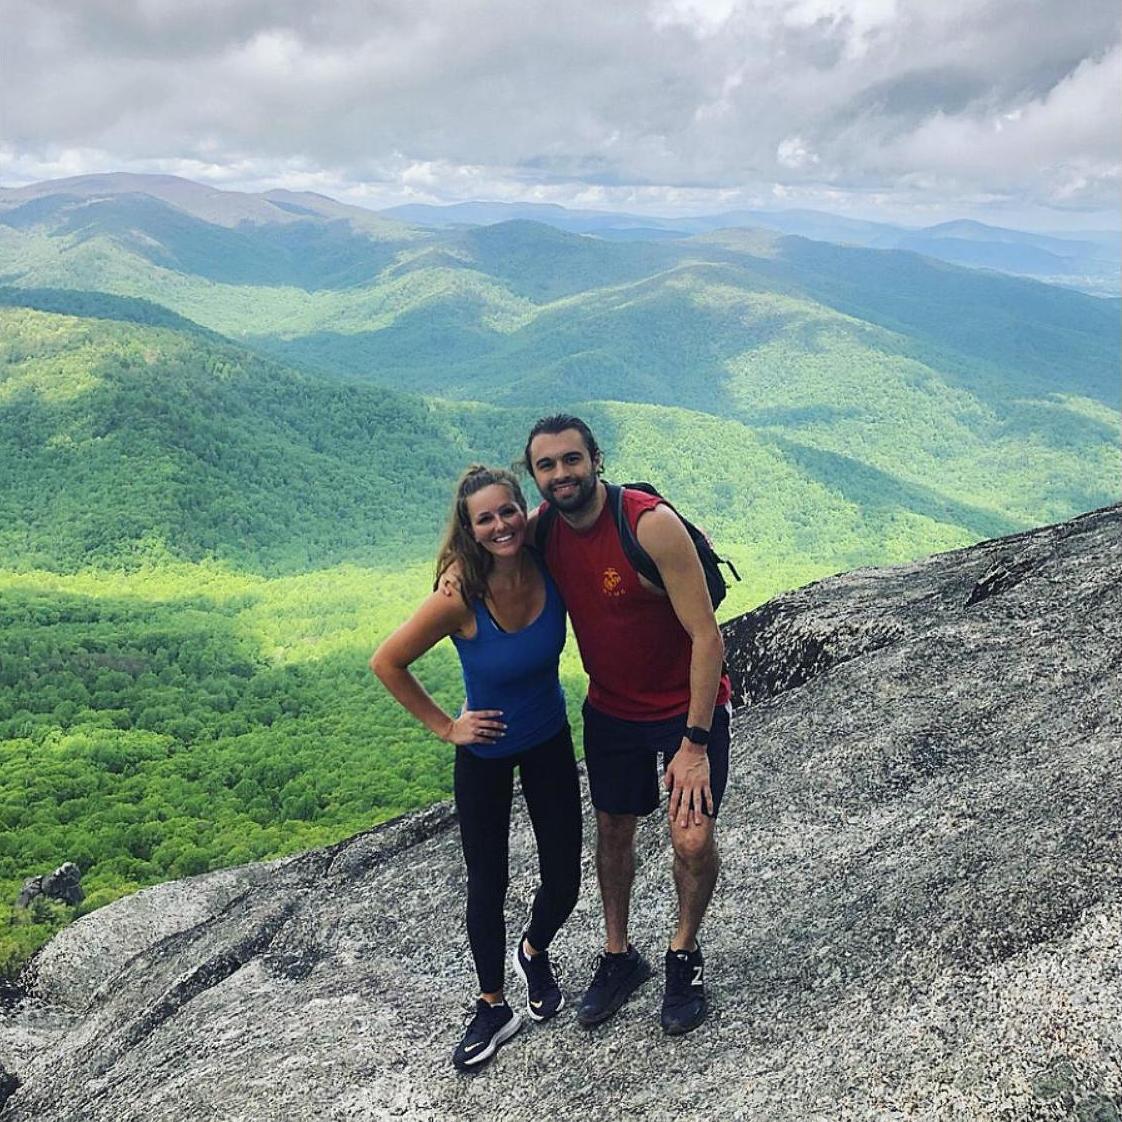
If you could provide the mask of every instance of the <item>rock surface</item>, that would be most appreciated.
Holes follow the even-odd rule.
[[[404,1118],[809,1120],[904,1119],[1110,1122],[1122,1111],[1122,507],[894,569],[856,571],[780,597],[726,627],[737,692],[733,778],[721,815],[722,878],[703,933],[714,1012],[687,1038],[664,1039],[658,1026],[658,976],[611,1021],[589,1033],[566,1011],[553,1023],[525,1028],[483,1073],[463,1078],[448,1063],[474,985],[462,922],[463,881],[454,814],[442,804],[318,852],[154,888],[91,914],[56,937],[34,962],[23,1007],[0,1021],[0,1060],[23,1081],[2,1111],[3,1122],[132,1122],[139,1119],[244,1122]],[[665,825],[657,814],[641,826],[632,938],[658,961],[673,911]],[[589,843],[579,908],[553,948],[571,992],[585,983],[601,927]],[[534,856],[524,813],[513,822],[509,931],[513,940],[533,892]]]

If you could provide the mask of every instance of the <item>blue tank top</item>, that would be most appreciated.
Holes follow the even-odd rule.
[[[565,608],[558,591],[540,559],[534,554],[545,583],[545,604],[540,614],[524,628],[510,633],[499,627],[481,599],[472,603],[477,630],[474,639],[451,636],[461,661],[468,709],[502,709],[506,732],[499,741],[467,745],[475,755],[491,758],[513,755],[548,740],[560,731],[566,720],[565,701],[558,674],[559,657],[566,638]]]

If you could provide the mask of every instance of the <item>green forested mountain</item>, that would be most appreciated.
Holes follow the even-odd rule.
[[[885,330],[872,340],[885,355],[927,362],[939,377],[985,380],[1004,374],[1041,373],[1053,391],[1096,377],[1117,402],[1117,304],[1031,282],[961,269],[909,253],[846,247],[756,231],[725,231],[676,242],[608,242],[521,220],[470,229],[420,230],[358,216],[354,207],[321,213],[291,202],[199,188],[205,196],[175,206],[176,193],[49,194],[44,187],[34,198],[0,199],[0,279],[24,287],[65,287],[149,298],[201,324],[291,361],[354,378],[450,396],[532,402],[585,399],[590,377],[613,392],[593,396],[698,407],[702,382],[709,411],[724,414],[731,367],[774,336],[786,336],[790,344],[768,356],[781,378],[809,345],[828,353],[832,340],[873,325]],[[834,332],[811,341],[799,334],[805,320],[833,323]]]
[[[959,269],[907,253],[844,247],[762,232],[724,231],[676,243],[606,242],[519,220],[481,228],[420,231],[374,223],[256,196],[250,218],[219,209],[228,193],[208,191],[178,207],[171,187],[159,198],[127,193],[95,194],[38,195],[0,213],[0,258],[14,284],[94,289],[145,298],[306,371],[450,398],[546,410],[595,399],[682,407],[744,424],[814,479],[865,479],[870,492],[901,485],[921,494],[930,489],[983,510],[1007,510],[1030,521],[1058,517],[1107,501],[1115,492],[1113,461],[1119,393],[1118,304],[1027,281]],[[246,547],[251,555],[269,531],[257,529]],[[285,219],[266,222],[265,206]]]
[[[0,192],[0,835],[0,895],[13,899],[21,878],[78,859],[94,905],[144,883],[324,843],[448,792],[450,752],[403,719],[364,669],[370,650],[425,592],[453,479],[470,460],[513,461],[535,416],[573,406],[598,430],[613,479],[651,479],[709,531],[746,577],[723,607],[732,615],[783,589],[843,568],[906,559],[1062,517],[1117,499],[1119,471],[1118,303],[941,265],[910,254],[844,248],[743,230],[672,242],[606,242],[519,221],[482,229],[412,230],[310,195],[239,196],[164,179],[148,193],[94,176],[57,191]],[[74,913],[45,907],[16,917],[0,941],[0,975]],[[421,674],[445,706],[459,705],[458,668],[450,650],[430,654]],[[574,705],[582,688],[573,653],[564,670]]]
[[[374,387],[326,383],[285,368],[201,331],[0,307],[0,545],[10,564],[70,571],[90,564],[136,564],[151,550],[194,561],[212,555],[252,571],[289,571],[346,560],[389,561],[432,542],[454,475],[471,456],[498,457],[515,442],[521,424],[495,425],[471,446],[451,409]]]
[[[454,475],[470,460],[515,460],[537,410],[417,398],[374,386],[325,379],[283,367],[145,303],[103,295],[17,290],[0,291],[0,545],[10,567],[74,571],[89,565],[136,567],[154,559],[219,560],[248,572],[278,574],[343,563],[382,564],[432,555]],[[791,385],[777,376],[768,356],[789,343],[780,335],[745,359],[726,388],[730,417],[663,406],[604,402],[581,407],[601,431],[611,475],[654,480],[728,543],[779,568],[802,561],[835,569],[875,559],[893,559],[1002,532],[1111,501],[1117,470],[1116,414],[1093,384],[1047,395],[1027,379],[1020,398],[941,379],[916,359],[904,366],[876,349],[877,328],[832,340],[828,355],[806,347]],[[838,325],[807,320],[801,330],[827,337]],[[80,316],[37,309],[64,307],[69,299]]]

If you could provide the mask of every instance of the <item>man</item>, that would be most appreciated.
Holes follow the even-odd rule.
[[[585,758],[597,824],[597,870],[606,926],[606,946],[578,1011],[578,1021],[590,1026],[608,1019],[652,972],[649,963],[628,941],[628,925],[637,820],[658,807],[658,754],[662,753],[678,904],[678,922],[665,957],[666,984],[660,1021],[669,1034],[689,1032],[707,1015],[703,958],[696,937],[719,872],[714,823],[727,780],[729,736],[729,681],[722,673],[724,649],[696,549],[677,515],[655,495],[624,490],[624,513],[663,580],[665,592],[649,582],[628,563],[601,478],[602,456],[593,434],[580,418],[560,415],[541,419],[530,432],[524,459],[547,505],[557,510],[544,545],[546,562],[565,600],[590,682],[584,709]]]

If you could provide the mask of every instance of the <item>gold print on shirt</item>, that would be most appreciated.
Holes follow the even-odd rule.
[[[622,583],[622,577],[618,571],[610,567],[604,570],[602,586],[605,596],[618,597],[624,595],[626,590],[621,587]]]

